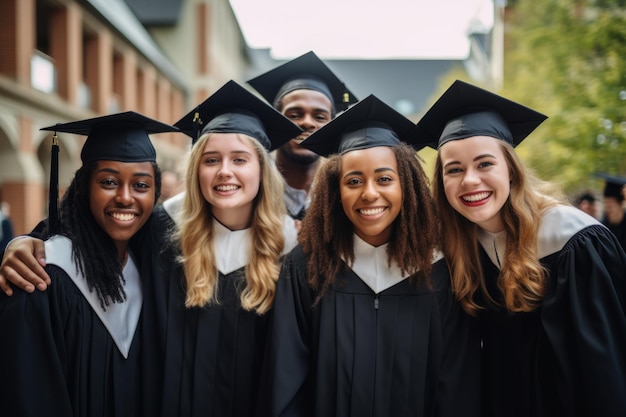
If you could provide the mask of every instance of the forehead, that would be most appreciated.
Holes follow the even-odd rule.
[[[219,133],[215,132],[210,134],[205,144],[203,152],[237,151],[235,150],[246,151],[254,154],[254,148],[251,142],[254,139],[240,133]]]
[[[313,108],[313,109],[326,111],[330,113],[332,109],[332,104],[328,97],[318,91],[307,89],[301,89],[299,90],[295,90],[282,97],[282,106],[284,111],[290,108]]]
[[[458,140],[452,140],[443,144],[439,150],[439,156],[443,159],[452,158],[459,159],[471,158],[483,154],[489,154],[495,156],[502,156],[502,141],[493,137],[485,136],[475,136],[469,138]]]
[[[153,175],[154,173],[154,168],[152,162],[148,161],[138,162],[123,162],[111,160],[97,160],[96,163],[94,172],[96,173],[103,170],[111,171],[111,170],[119,172],[123,174],[146,173]]]
[[[366,173],[373,172],[382,168],[390,168],[397,172],[397,160],[392,148],[384,146],[382,147],[374,147],[365,149],[350,151],[342,155],[341,160],[341,166],[342,172],[355,171],[360,171]]]

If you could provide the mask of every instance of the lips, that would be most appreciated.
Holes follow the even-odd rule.
[[[466,194],[462,196],[461,197],[462,200],[467,203],[478,203],[489,198],[492,194],[492,192],[482,191],[484,192],[479,192],[470,194]]]
[[[382,213],[385,209],[385,207],[379,207],[375,208],[368,208],[358,209],[357,211],[361,214],[367,216],[373,216]]]
[[[134,220],[138,215],[137,213],[119,212],[111,212],[110,211],[109,216],[118,221],[124,222],[128,222]]]
[[[236,185],[219,185],[214,187],[215,190],[221,192],[228,192],[238,190],[240,187]]]

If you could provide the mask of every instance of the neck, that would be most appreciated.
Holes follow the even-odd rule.
[[[310,164],[298,164],[291,161],[279,152],[276,152],[276,164],[279,170],[285,179],[286,183],[292,188],[304,190],[309,193],[316,172],[319,166],[321,160],[319,159]]]

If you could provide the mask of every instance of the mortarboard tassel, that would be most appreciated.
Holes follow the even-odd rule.
[[[50,236],[60,233],[60,222],[58,210],[58,197],[59,193],[58,178],[58,159],[59,147],[57,135],[55,131],[52,137],[51,158],[50,174],[49,193],[48,223],[49,235]]]
[[[202,122],[199,112],[199,107],[197,107],[195,111],[195,112],[193,120],[193,129],[192,146],[196,143],[199,138],[201,130]]]

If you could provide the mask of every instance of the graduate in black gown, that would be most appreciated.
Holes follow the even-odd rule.
[[[157,208],[147,236],[139,237],[132,245],[151,249],[142,251],[149,256],[154,277],[145,288],[144,315],[154,321],[146,329],[145,343],[154,339],[154,347],[144,352],[163,368],[162,390],[154,395],[153,409],[145,415],[178,416],[226,416],[241,417],[254,415],[261,366],[267,332],[268,315],[272,305],[282,256],[296,245],[296,230],[293,219],[288,216],[282,199],[283,181],[268,152],[297,135],[300,129],[276,110],[231,80],[175,125],[194,138],[188,161],[184,192]]]
[[[536,181],[513,149],[547,117],[540,113],[491,92],[457,80],[437,101],[417,124],[421,134],[439,149],[434,175],[434,194],[443,230],[443,250],[450,263],[455,292],[465,309],[479,318],[482,330],[485,416],[593,416],[614,417],[626,415],[626,256],[614,234],[596,220],[546,190],[551,184]]]
[[[262,385],[263,389],[261,413],[265,416],[480,416],[480,345],[473,319],[464,313],[452,295],[447,265],[437,250],[437,220],[427,180],[415,150],[406,144],[413,140],[413,123],[373,96],[369,96],[306,139],[302,145],[330,158],[321,167],[316,178],[312,202],[299,234],[299,245],[285,259],[277,287]]]
[[[145,226],[130,242],[145,275],[141,339],[141,416],[246,416],[254,414],[260,368],[265,344],[268,313],[272,304],[281,257],[296,245],[296,228],[293,220],[288,216],[282,200],[282,177],[267,152],[297,135],[301,130],[277,111],[232,80],[175,124],[193,139],[186,179],[186,191],[158,206]],[[17,261],[30,255],[34,248],[19,241],[13,244],[22,247],[3,261],[19,272],[29,268]]]
[[[141,347],[138,335],[142,302],[141,282],[134,255],[128,251],[128,240],[148,221],[159,194],[160,174],[148,134],[178,130],[133,112],[128,112],[102,117],[57,125],[41,129],[87,135],[81,154],[83,165],[78,170],[61,203],[59,218],[56,212],[56,192],[51,197],[51,215],[48,220],[46,248],[47,260],[46,271],[53,281],[47,291],[31,294],[18,290],[10,297],[0,293],[0,332],[4,340],[0,344],[0,355],[5,359],[0,377],[1,416],[91,416],[135,416],[139,410],[138,396],[140,387],[139,354]],[[52,162],[52,176],[59,167]]]

